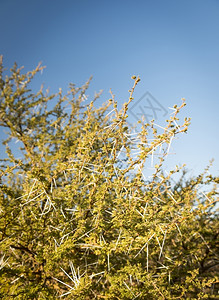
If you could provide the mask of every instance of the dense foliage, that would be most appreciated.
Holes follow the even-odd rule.
[[[219,299],[218,273],[219,269],[218,218],[216,204],[218,197],[216,186],[218,178],[212,176],[207,169],[197,177],[186,179],[183,170],[177,167],[165,176],[162,169],[163,163],[173,137],[186,131],[189,124],[188,118],[180,125],[178,114],[185,104],[183,99],[181,106],[174,105],[174,112],[166,122],[166,126],[159,134],[153,121],[147,124],[142,121],[140,131],[134,134],[127,122],[128,106],[133,101],[133,92],[140,79],[133,76],[134,84],[127,102],[120,111],[113,96],[109,101],[99,108],[95,108],[93,101],[86,105],[85,93],[89,85],[89,80],[83,87],[78,88],[71,84],[67,95],[63,95],[62,90],[56,95],[48,95],[41,90],[34,94],[30,88],[33,77],[43,69],[40,65],[33,71],[23,74],[16,63],[7,77],[1,60],[0,69],[0,126],[7,129],[7,139],[3,142],[6,148],[7,157],[1,160],[0,205],[0,298],[5,299],[57,299],[61,296],[66,299]],[[144,175],[144,166],[157,148],[161,149],[159,160],[154,167],[153,175],[148,181]],[[176,184],[171,179],[176,172],[181,172],[182,176]],[[14,151],[16,145],[21,149]],[[148,138],[153,133],[153,140]]]

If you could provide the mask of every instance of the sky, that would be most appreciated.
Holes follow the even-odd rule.
[[[42,75],[38,76],[34,82],[34,88],[38,89],[42,83],[53,92],[57,92],[60,87],[65,90],[70,82],[80,86],[86,82],[89,77],[94,76],[87,94],[88,99],[92,100],[94,93],[103,90],[102,97],[98,100],[99,105],[111,98],[109,92],[111,88],[120,106],[128,100],[129,95],[128,91],[133,85],[132,75],[139,75],[141,80],[136,89],[130,118],[131,123],[141,117],[141,113],[148,117],[153,116],[157,124],[162,124],[173,111],[169,108],[176,104],[181,105],[181,98],[185,98],[187,105],[181,113],[181,121],[186,117],[191,117],[192,121],[187,134],[182,135],[171,144],[171,150],[165,166],[167,170],[173,168],[175,164],[186,164],[188,169],[195,174],[200,173],[208,164],[211,159],[215,159],[212,169],[213,174],[218,175],[219,154],[218,156],[219,140],[218,132],[219,94],[219,1],[215,0],[156,0],[118,1],[60,0],[0,0],[0,25],[1,31],[0,52],[3,56],[5,67],[10,68],[15,61],[27,71],[31,70],[41,61],[46,67]],[[5,136],[1,128],[1,137]]]

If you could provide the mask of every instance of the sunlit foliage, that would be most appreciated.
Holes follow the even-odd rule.
[[[187,131],[190,119],[185,119],[181,124],[178,115],[185,104],[184,99],[179,106],[175,105],[163,131],[158,133],[153,120],[147,124],[140,122],[141,131],[134,133],[127,121],[129,105],[133,100],[134,90],[140,79],[133,76],[133,86],[128,100],[119,111],[114,96],[99,108],[95,107],[95,99],[89,103],[85,96],[90,80],[80,89],[71,84],[66,96],[60,89],[57,95],[50,95],[43,92],[43,87],[37,94],[31,91],[31,82],[35,75],[43,69],[40,65],[34,70],[25,74],[15,64],[9,75],[5,76],[2,61],[0,67],[0,126],[7,130],[7,138],[3,143],[6,149],[5,156],[1,161],[0,204],[0,298],[5,299],[56,299],[60,298],[69,299],[218,299],[219,295],[218,273],[219,255],[218,232],[219,226],[216,204],[218,197],[216,186],[219,180],[210,174],[208,168],[199,176],[188,179],[179,167],[166,174],[163,169],[163,162],[169,150],[169,145],[174,137]],[[148,181],[144,175],[144,168],[153,153],[157,148],[161,149],[152,177]],[[177,172],[183,173],[177,184],[171,180]],[[153,140],[149,139],[149,134],[153,136]]]

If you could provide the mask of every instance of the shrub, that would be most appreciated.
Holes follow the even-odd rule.
[[[179,125],[178,114],[185,104],[183,99],[181,106],[174,105],[174,113],[167,121],[164,130],[158,133],[153,120],[149,123],[140,122],[141,129],[138,134],[133,134],[127,121],[129,104],[133,101],[133,92],[140,79],[133,76],[134,83],[127,102],[119,111],[114,96],[99,108],[95,108],[95,99],[87,105],[84,99],[90,81],[80,88],[70,83],[68,95],[64,95],[61,89],[57,95],[44,94],[43,89],[34,94],[30,89],[32,78],[43,69],[39,64],[35,70],[24,75],[15,63],[9,76],[5,76],[1,60],[0,75],[0,125],[8,130],[7,138],[4,142],[7,157],[1,160],[0,209],[0,298],[33,299],[55,299],[60,297],[71,299],[218,299],[218,265],[219,261],[218,228],[218,215],[215,207],[218,197],[216,186],[219,179],[209,174],[208,168],[199,176],[188,179],[183,169],[177,167],[166,176],[162,168],[171,140],[175,136],[188,130],[189,118]],[[150,154],[162,145],[159,161],[154,167],[154,172],[150,180],[144,178],[144,167],[150,156]],[[181,172],[182,176],[176,184],[171,180],[177,172]],[[14,148],[13,139],[20,145],[20,150]],[[153,141],[149,140],[149,133],[153,133]],[[133,149],[138,149],[137,155],[133,153]]]

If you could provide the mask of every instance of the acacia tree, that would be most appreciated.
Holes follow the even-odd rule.
[[[127,102],[119,111],[114,96],[99,108],[94,107],[95,100],[86,105],[84,99],[90,80],[81,89],[70,83],[68,94],[64,96],[61,89],[57,95],[44,94],[43,89],[36,93],[31,92],[30,85],[35,75],[43,69],[39,64],[35,70],[25,74],[15,63],[9,76],[5,76],[2,61],[0,67],[0,126],[7,129],[7,138],[4,142],[7,157],[1,160],[0,208],[0,296],[4,299],[12,298],[21,299],[55,299],[60,297],[71,299],[218,299],[218,265],[219,261],[218,228],[218,217],[215,205],[218,200],[216,186],[219,179],[209,174],[208,168],[196,178],[186,179],[183,172],[180,180],[173,184],[171,180],[175,173],[180,171],[179,166],[165,176],[162,167],[173,137],[187,131],[190,119],[185,119],[181,126],[177,115],[186,103],[183,99],[181,106],[174,105],[174,112],[166,122],[166,127],[158,134],[153,120],[149,123],[140,122],[141,130],[134,135],[127,121],[129,104],[133,101],[134,90],[140,79],[133,76],[134,83]],[[163,145],[158,162],[154,167],[154,173],[150,180],[144,178],[144,167],[153,151]],[[15,145],[20,145],[20,150],[14,150]],[[153,135],[153,140],[148,138],[151,131]],[[133,149],[138,149],[137,153],[133,154]]]

